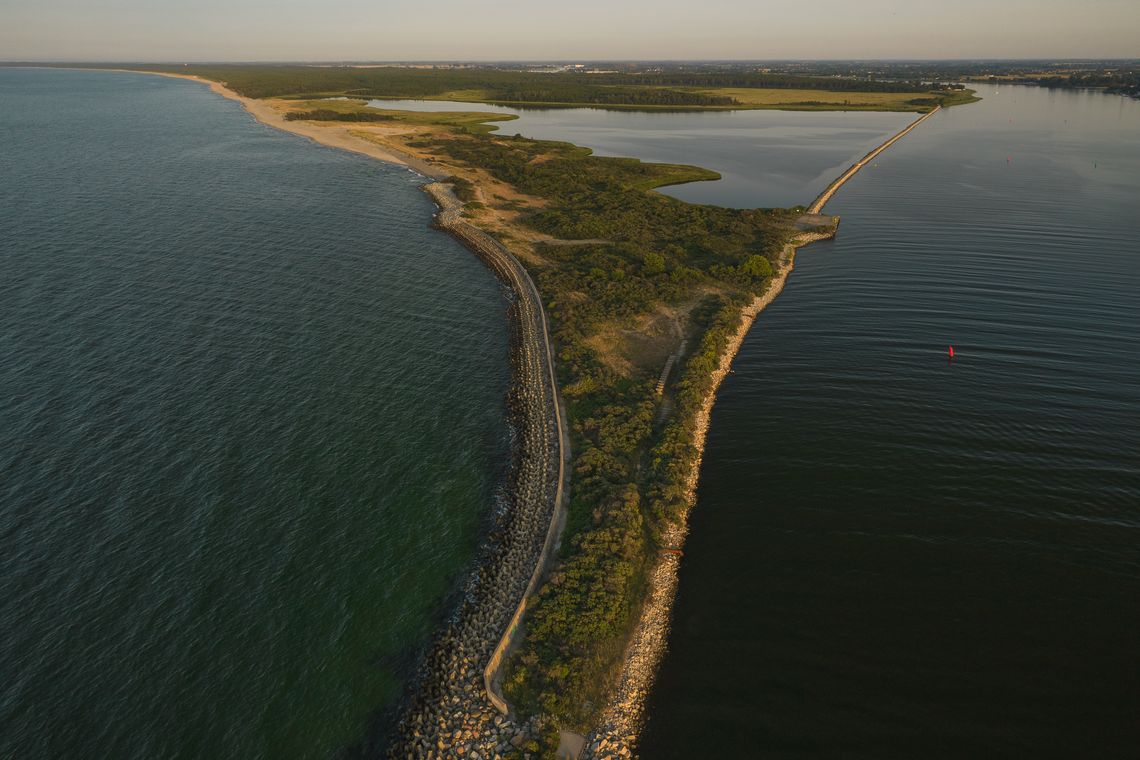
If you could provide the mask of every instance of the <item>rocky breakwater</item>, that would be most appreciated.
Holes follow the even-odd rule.
[[[432,183],[425,187],[441,208],[436,223],[468,245],[511,291],[509,314],[513,378],[510,405],[515,444],[510,490],[495,518],[459,605],[430,646],[417,677],[415,690],[402,716],[388,754],[393,758],[471,758],[475,760],[527,756],[531,738],[544,728],[533,721],[521,726],[502,713],[502,701],[492,693],[486,671],[512,633],[524,598],[531,590],[549,552],[561,495],[562,461],[562,435],[544,314],[538,292],[521,264],[497,241],[462,218],[462,205],[446,184]]]

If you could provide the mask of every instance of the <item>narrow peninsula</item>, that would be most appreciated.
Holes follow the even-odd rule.
[[[735,77],[674,72],[648,77],[602,76],[593,79],[497,70],[246,66],[240,67],[167,67],[150,72],[195,79],[234,99],[263,123],[342,149],[409,166],[435,181],[425,186],[440,207],[437,224],[467,244],[510,290],[513,378],[510,405],[517,449],[511,469],[511,501],[497,518],[458,608],[426,650],[389,755],[393,757],[553,757],[560,743],[589,757],[626,757],[635,753],[644,700],[664,649],[673,595],[715,392],[757,314],[778,295],[793,267],[797,247],[835,235],[839,218],[822,214],[823,203],[862,165],[941,108],[974,100],[969,90],[818,77]],[[719,178],[698,167],[594,156],[588,148],[509,135],[494,122],[514,118],[497,113],[388,111],[367,105],[367,99],[404,97],[557,106],[691,110],[758,108],[913,111],[921,116],[846,172],[808,209],[735,209],[689,204],[654,191],[661,186]]]

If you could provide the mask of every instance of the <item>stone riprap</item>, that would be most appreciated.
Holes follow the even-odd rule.
[[[435,183],[424,186],[440,207],[436,224],[459,238],[498,276],[511,292],[508,314],[511,333],[512,382],[509,402],[514,438],[514,455],[510,488],[498,511],[459,605],[430,646],[418,673],[415,689],[399,723],[389,756],[393,758],[461,758],[486,759],[529,756],[526,749],[530,739],[545,728],[538,719],[520,725],[501,712],[501,699],[491,691],[484,673],[516,619],[524,598],[533,588],[555,539],[563,467],[562,434],[544,314],[537,291],[522,265],[498,241],[462,219],[462,206],[447,184]]]

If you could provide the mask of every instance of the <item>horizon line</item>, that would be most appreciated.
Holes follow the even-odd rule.
[[[363,65],[436,64],[555,64],[578,63],[648,64],[661,63],[725,63],[748,64],[771,63],[950,63],[968,62],[976,64],[1021,62],[1026,63],[1140,63],[1140,58],[1118,57],[1081,57],[1075,56],[1045,57],[980,58],[974,57],[913,58],[909,57],[885,58],[650,58],[497,58],[353,59],[199,59],[136,59],[88,58],[0,59],[2,65],[25,64],[113,64],[213,65],[224,64],[255,65]]]

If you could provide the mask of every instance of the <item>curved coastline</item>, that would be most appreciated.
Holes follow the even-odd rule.
[[[462,220],[462,203],[456,197],[451,186],[444,183],[432,183],[423,187],[441,208],[436,224],[466,244],[527,306],[519,310],[520,339],[529,343],[541,338],[547,378],[526,377],[524,367],[518,371],[520,384],[536,383],[548,388],[549,401],[543,404],[543,410],[552,410],[556,437],[554,452],[558,462],[552,513],[539,557],[535,563],[530,579],[483,672],[484,689],[489,699],[503,715],[509,715],[509,707],[499,690],[497,681],[503,657],[511,646],[530,597],[536,590],[545,572],[565,521],[566,466],[570,449],[557,386],[547,320],[538,289],[528,272],[504,246],[485,232]]]
[[[423,161],[389,147],[383,147],[353,136],[348,128],[340,126],[317,126],[301,121],[289,121],[267,104],[241,95],[218,82],[191,75],[124,69],[104,69],[122,73],[145,74],[192,81],[206,86],[214,93],[239,103],[258,122],[277,129],[304,137],[323,145],[356,153],[390,163],[406,166],[419,174],[432,179],[444,179],[447,174]]]
[[[509,322],[512,333],[512,422],[520,438],[513,476],[513,503],[502,513],[465,588],[462,603],[431,643],[389,751],[389,757],[493,756],[520,748],[527,739],[548,728],[540,718],[521,725],[513,721],[494,683],[501,657],[509,647],[528,598],[541,579],[564,522],[563,495],[567,450],[542,299],[525,268],[505,247],[487,233],[462,220],[462,204],[441,181],[451,175],[411,155],[358,138],[343,127],[315,126],[285,119],[268,105],[239,95],[221,83],[189,75],[121,70],[185,79],[203,84],[219,95],[238,102],[259,122],[324,144],[406,167],[438,182],[423,186],[440,208],[435,222],[474,252],[512,293]],[[672,605],[677,587],[681,551],[687,531],[687,515],[663,537],[668,547],[654,562],[645,603],[627,649],[617,686],[581,756],[585,758],[634,757],[648,693],[666,648]],[[693,443],[697,455],[689,463],[686,492],[689,510],[694,502],[709,421],[716,394],[756,317],[780,294],[793,267],[798,248],[836,235],[837,217],[829,230],[802,232],[785,244],[781,263],[766,292],[741,309],[740,324],[726,345],[696,416]],[[813,202],[810,213],[818,214],[825,202],[865,164],[935,113],[938,108],[919,117],[847,170]]]
[[[503,655],[510,646],[531,594],[540,582],[564,524],[565,464],[568,450],[544,309],[537,288],[523,266],[500,242],[462,219],[463,205],[446,184],[437,182],[424,186],[440,208],[436,225],[462,241],[512,292],[509,320],[512,337],[512,373],[511,412],[518,443],[508,507],[500,517],[459,609],[433,643],[416,683],[416,691],[398,728],[397,736],[389,751],[389,757],[497,756],[519,746],[543,727],[538,718],[522,726],[512,720],[494,681]]]
[[[493,756],[514,749],[543,728],[538,718],[522,726],[513,721],[495,683],[503,655],[510,647],[529,598],[541,580],[565,522],[564,496],[569,445],[562,415],[545,312],[538,289],[522,264],[497,240],[462,219],[462,204],[441,180],[449,174],[411,155],[360,139],[344,127],[315,126],[299,121],[288,121],[270,106],[240,95],[221,83],[190,75],[118,70],[184,79],[206,85],[216,94],[239,103],[254,119],[266,125],[334,147],[406,167],[434,181],[423,187],[439,208],[435,224],[461,241],[491,270],[511,294],[508,323],[511,334],[512,381],[508,406],[516,440],[507,504],[498,514],[472,571],[464,583],[462,600],[428,645],[387,753],[389,757],[444,757],[477,753]]]

